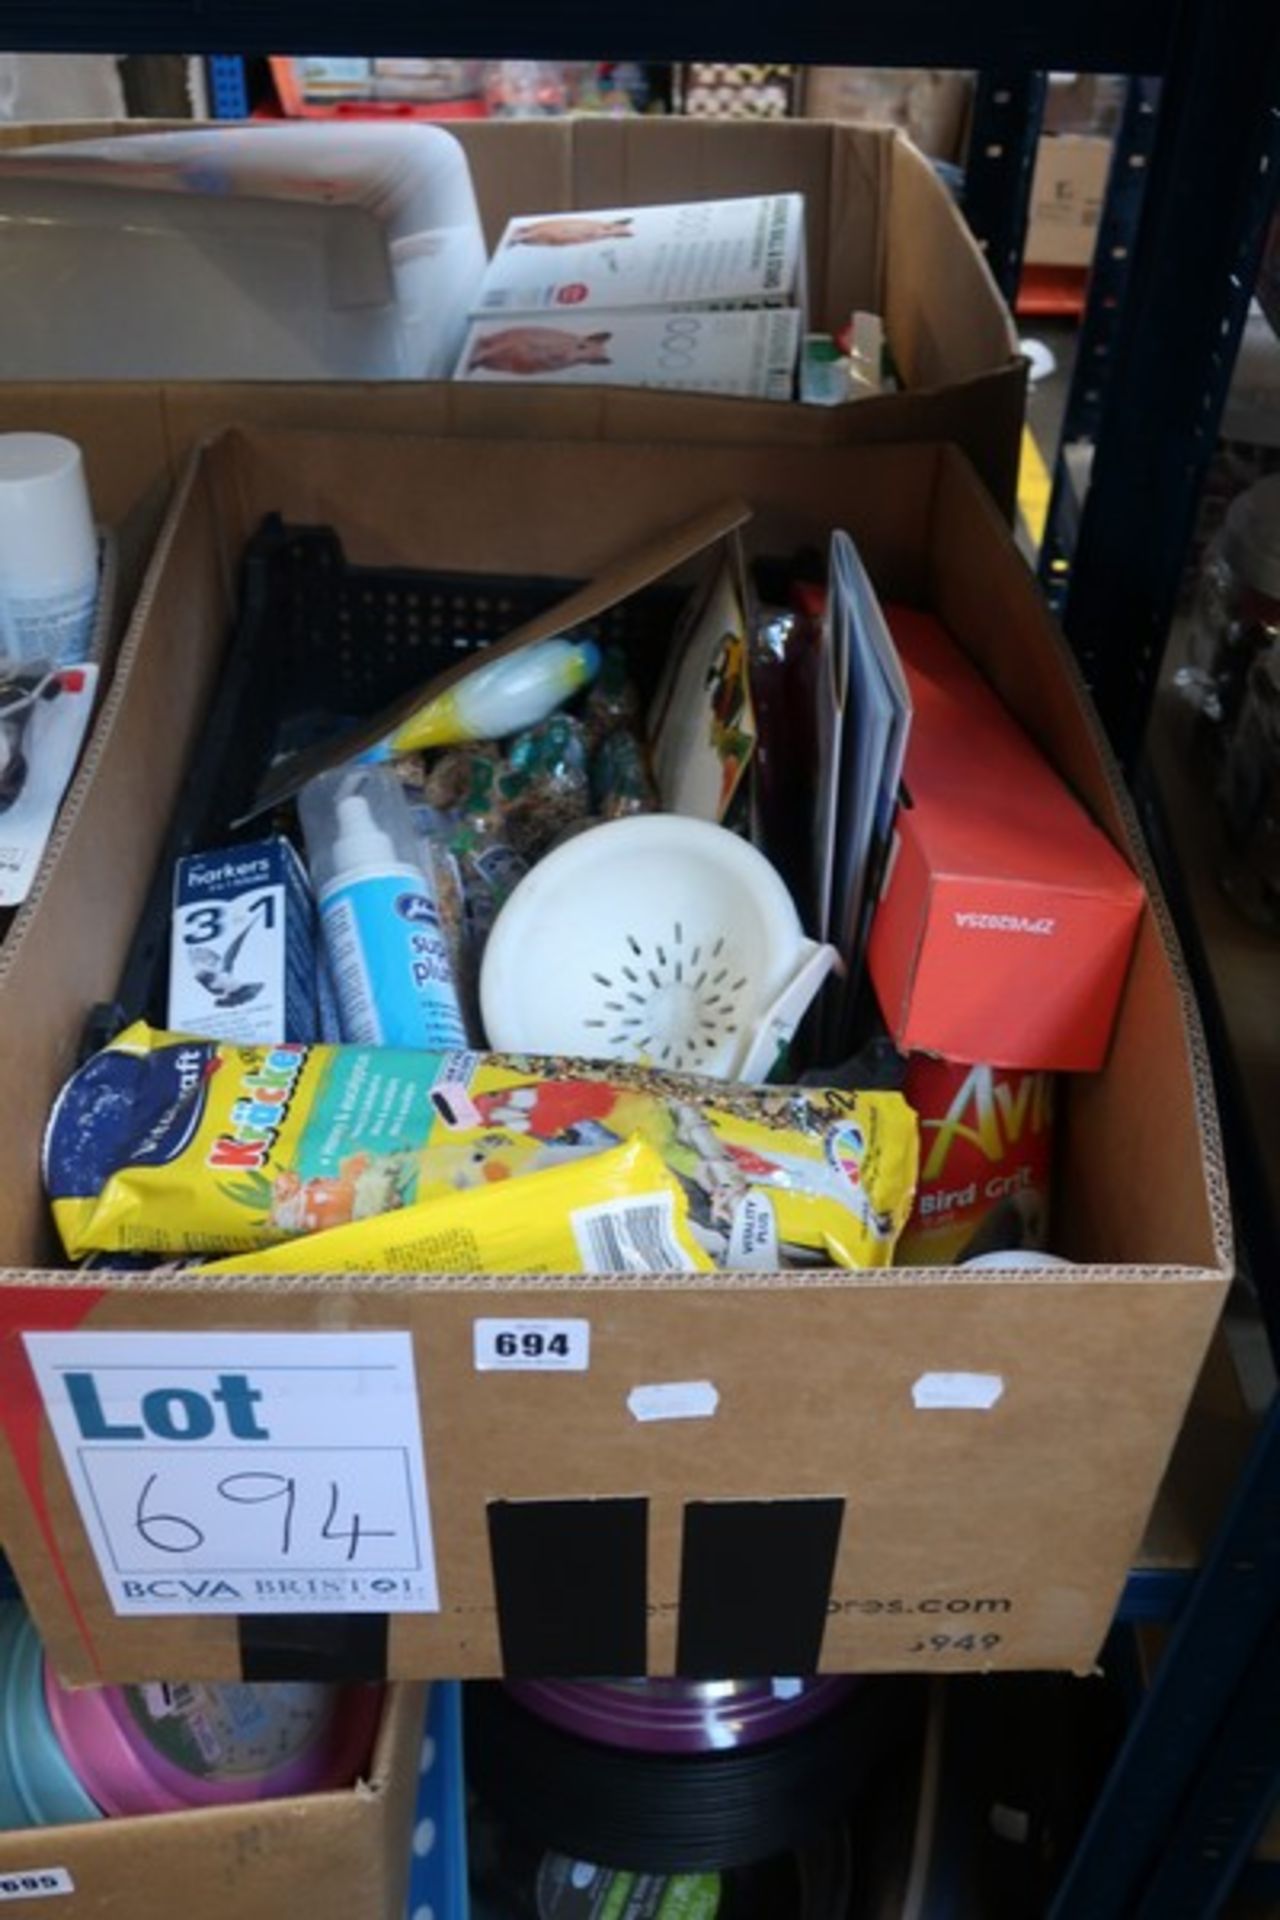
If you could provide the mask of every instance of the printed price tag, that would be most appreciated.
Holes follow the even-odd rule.
[[[478,1371],[586,1371],[589,1365],[590,1323],[583,1319],[519,1319],[479,1318],[474,1324],[474,1364]]]
[[[0,1871],[0,1902],[19,1901],[55,1897],[74,1893],[75,1885],[71,1874],[61,1866],[52,1868],[10,1871]]]
[[[23,1337],[99,1569],[117,1613],[130,1615],[438,1611],[439,1602],[411,1338],[407,1332],[344,1333],[38,1333]]]

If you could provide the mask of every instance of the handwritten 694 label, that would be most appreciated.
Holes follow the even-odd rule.
[[[25,1343],[83,1522],[113,1605],[119,1614],[438,1611],[439,1603],[411,1339],[407,1333],[189,1334],[87,1332],[26,1334]]]

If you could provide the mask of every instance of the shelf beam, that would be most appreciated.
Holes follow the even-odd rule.
[[[204,0],[9,0],[0,10],[0,39],[10,51],[217,53],[229,47],[248,55],[300,50],[314,53],[549,58],[623,58],[649,60],[725,59],[966,68],[983,63],[1013,68],[1152,73],[1162,68],[1174,0],[1073,0],[1071,7],[1049,0],[896,0],[895,6],[838,7],[825,0],[797,0],[781,8],[769,0],[655,0],[605,16],[594,0],[489,0],[473,9],[426,5],[419,0]]]
[[[1177,1825],[1180,1805],[1195,1787],[1200,1768],[1250,1672],[1256,1654],[1266,1662],[1280,1602],[1280,1400],[1276,1401],[1253,1451],[1207,1565],[1179,1619],[1151,1689],[1105,1785],[1051,1909],[1050,1920],[1130,1920],[1151,1910],[1140,1904],[1149,1877],[1170,1842],[1200,1847],[1208,1840],[1203,1828],[1185,1832]],[[1251,1839],[1261,1810],[1258,1797],[1243,1796],[1239,1806],[1241,1839]],[[1224,1885],[1228,1884],[1233,1852],[1222,1859]],[[1204,1907],[1188,1907],[1178,1913],[1202,1915]],[[1211,1814],[1217,1807],[1211,1794],[1205,1804]]]
[[[978,77],[965,171],[963,208],[970,226],[983,250],[1003,296],[1012,306],[1020,279],[1033,175],[1047,88],[1047,76],[1042,72],[999,69],[984,69]]]

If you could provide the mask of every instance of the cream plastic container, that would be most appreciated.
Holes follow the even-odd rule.
[[[399,379],[447,377],[455,364],[487,256],[465,153],[441,127],[316,124],[141,135],[26,149],[0,158],[0,363],[9,379]]]
[[[92,648],[99,589],[99,550],[80,448],[72,440],[47,432],[0,433],[0,664],[12,668],[42,663],[63,667],[88,660]]]

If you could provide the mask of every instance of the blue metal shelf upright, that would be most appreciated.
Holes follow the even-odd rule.
[[[611,56],[648,60],[727,59],[982,69],[967,208],[1002,287],[1015,286],[1043,77],[1051,69],[1132,75],[1068,430],[1094,441],[1092,481],[1082,506],[1054,497],[1045,578],[1122,760],[1136,767],[1193,520],[1280,175],[1280,5],[1270,0],[914,0],[850,10],[823,0],[652,0],[604,20],[593,0],[480,0],[466,12],[423,9],[420,0],[5,0],[0,0],[0,45],[12,50],[267,54],[284,50],[552,58]],[[1213,1549],[1198,1576],[1173,1590],[1156,1575],[1136,1575],[1125,1604],[1130,1618],[1152,1618],[1182,1601],[1171,1643],[1057,1895],[1051,1920],[1196,1920],[1220,1911],[1275,1797],[1280,1763],[1280,1402],[1263,1425]],[[1252,1272],[1273,1329],[1280,1325],[1280,1240],[1237,1181]],[[1230,1061],[1219,1061],[1229,1106]],[[1176,894],[1176,859],[1166,864]]]
[[[246,61],[238,55],[217,54],[208,56],[206,66],[210,113],[213,118],[221,120],[240,120],[249,117],[250,97]]]

